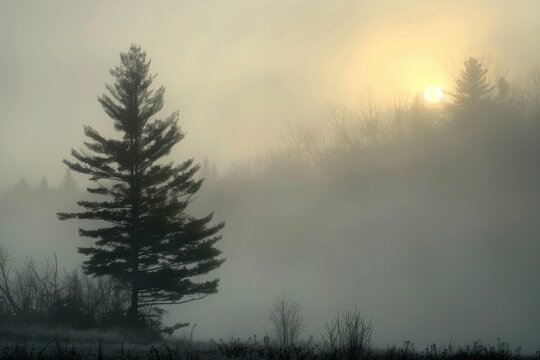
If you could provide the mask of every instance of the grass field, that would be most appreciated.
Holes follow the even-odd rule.
[[[382,349],[373,349],[362,354],[349,354],[345,351],[329,353],[320,343],[309,341],[285,350],[280,348],[267,338],[261,341],[254,337],[246,340],[234,339],[214,341],[193,341],[188,338],[169,337],[149,342],[142,334],[114,331],[80,330],[61,328],[49,328],[37,326],[25,326],[14,324],[2,324],[0,328],[0,359],[202,359],[296,359],[300,360],[333,359],[337,360],[346,359],[408,360],[423,359],[427,360],[446,359],[490,359],[494,360],[513,359],[540,359],[540,352],[533,354],[522,354],[519,349],[514,349],[502,341],[492,346],[476,341],[470,346],[457,346],[450,344],[442,346],[432,345],[424,349],[418,349],[408,341],[401,346],[393,346]]]

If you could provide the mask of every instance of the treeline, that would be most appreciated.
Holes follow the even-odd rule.
[[[430,104],[419,94],[411,100],[397,100],[389,103],[381,101],[371,91],[364,94],[354,106],[338,105],[329,106],[318,119],[290,124],[282,130],[283,145],[256,156],[250,161],[237,163],[228,174],[233,178],[262,177],[276,172],[312,168],[322,168],[331,172],[355,162],[360,166],[362,160],[380,161],[391,158],[404,158],[404,150],[411,156],[413,152],[436,150],[442,146],[450,146],[449,151],[468,146],[463,152],[483,152],[486,145],[504,147],[506,151],[518,150],[522,141],[535,142],[540,126],[540,70],[536,66],[523,75],[510,80],[503,76],[496,76],[475,57],[465,61],[461,72],[455,80],[454,88],[446,89],[443,100],[436,104]],[[379,166],[391,165],[383,163]]]
[[[512,81],[502,76],[495,77],[478,59],[468,58],[456,80],[454,88],[446,90],[443,101],[431,105],[420,95],[409,101],[381,102],[371,93],[366,94],[356,106],[335,105],[326,109],[319,120],[293,123],[282,131],[283,144],[248,160],[235,164],[209,188],[211,199],[223,213],[240,212],[247,206],[256,206],[249,211],[257,214],[257,205],[271,206],[280,202],[298,210],[295,215],[301,224],[303,215],[314,212],[316,208],[304,209],[301,204],[316,202],[322,215],[332,207],[345,209],[349,206],[358,211],[378,207],[376,203],[399,201],[399,197],[390,198],[388,194],[415,196],[411,209],[433,214],[451,210],[461,201],[470,206],[471,214],[492,213],[492,220],[509,219],[505,204],[509,202],[526,215],[522,220],[535,213],[540,195],[536,187],[540,176],[540,71],[537,67]],[[529,223],[513,229],[521,232],[535,229]],[[358,228],[354,237],[365,238],[371,235]],[[390,224],[393,220],[390,214],[383,214]],[[478,222],[490,219],[482,216]],[[276,241],[287,236],[275,236]]]
[[[382,342],[403,336],[428,341],[433,333],[447,338],[460,332],[463,342],[481,333],[492,339],[501,336],[533,348],[537,342],[531,334],[539,331],[540,314],[534,305],[540,298],[540,291],[533,284],[536,278],[540,230],[537,219],[540,208],[540,160],[540,71],[534,70],[519,79],[496,77],[480,62],[473,59],[463,64],[463,69],[441,103],[429,105],[422,97],[385,104],[368,94],[355,106],[333,106],[313,121],[296,123],[283,130],[283,144],[249,161],[240,163],[219,178],[211,193],[196,205],[216,204],[216,211],[232,224],[226,231],[226,237],[234,240],[235,244],[224,244],[229,261],[227,277],[233,287],[247,286],[234,280],[247,267],[252,277],[241,277],[250,286],[258,286],[257,278],[267,279],[258,301],[262,301],[280,288],[284,288],[312,301],[322,314],[334,311],[323,299],[346,302],[353,298],[376,322]],[[310,324],[324,324],[324,316],[313,312]],[[256,305],[244,304],[243,309],[256,313]],[[427,324],[424,329],[409,327],[417,323]],[[434,310],[441,320],[433,324]],[[484,322],[493,318],[494,327]]]
[[[283,211],[269,209],[282,206],[294,210],[295,225],[310,227],[308,219],[324,217],[331,219],[338,211],[348,209],[347,216],[368,212],[390,202],[392,210],[381,215],[387,224],[399,223],[414,213],[441,214],[440,218],[430,220],[445,225],[445,216],[462,206],[476,216],[478,222],[487,232],[492,224],[495,230],[511,219],[512,211],[523,214],[518,225],[500,232],[494,237],[505,236],[514,231],[513,237],[529,238],[536,230],[530,218],[537,210],[540,197],[537,187],[540,174],[540,71],[537,67],[512,81],[490,74],[489,69],[474,57],[466,60],[453,88],[446,91],[443,101],[437,104],[429,104],[420,95],[409,101],[381,102],[372,94],[366,94],[356,106],[337,105],[328,108],[318,120],[294,123],[282,131],[283,145],[236,164],[205,190],[210,192],[208,203],[216,203],[218,211],[234,218],[236,213],[240,222],[248,226],[252,214],[266,214],[254,220],[253,229],[263,229],[272,214],[279,216]],[[261,245],[275,250],[286,243],[289,236],[284,225],[283,232],[273,237],[274,242]],[[349,235],[364,241],[373,236],[366,228],[350,228]],[[412,197],[405,213],[397,213],[406,195]],[[297,236],[295,243],[306,247],[309,242]],[[391,218],[394,209],[399,219]],[[308,209],[304,204],[317,204]]]

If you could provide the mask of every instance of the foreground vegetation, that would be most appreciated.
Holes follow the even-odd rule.
[[[113,332],[79,331],[66,329],[20,328],[15,330],[2,327],[0,331],[0,359],[7,359],[189,359],[296,359],[300,360],[317,359],[364,359],[407,360],[424,359],[428,360],[445,359],[491,359],[495,360],[512,359],[540,359],[540,351],[533,354],[523,354],[519,349],[512,349],[507,343],[500,341],[495,345],[487,345],[477,340],[471,345],[456,346],[451,343],[440,346],[433,344],[423,349],[419,349],[407,341],[400,346],[393,345],[378,349],[373,349],[361,355],[355,355],[347,352],[338,354],[330,351],[323,344],[310,341],[285,349],[266,337],[260,342],[255,336],[247,340],[234,339],[204,342],[194,341],[189,338],[166,338],[150,343],[140,343],[142,339],[138,339]]]
[[[540,350],[533,354],[522,354],[521,348],[511,348],[509,344],[500,340],[493,346],[476,341],[471,345],[457,345],[452,341],[443,345],[433,344],[423,349],[417,347],[410,341],[406,341],[400,346],[395,345],[379,348],[373,346],[372,335],[373,325],[371,320],[367,320],[357,308],[341,311],[325,324],[319,341],[312,336],[306,341],[301,338],[305,325],[300,301],[283,294],[275,298],[267,312],[272,331],[260,340],[256,335],[246,340],[230,337],[226,340],[198,341],[193,336],[196,324],[182,337],[173,336],[171,332],[162,331],[162,323],[159,328],[117,326],[85,328],[64,327],[42,320],[41,325],[32,325],[23,318],[19,321],[5,317],[0,325],[0,359],[211,359],[325,360],[358,359],[540,359]]]

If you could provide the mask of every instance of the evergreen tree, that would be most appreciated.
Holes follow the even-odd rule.
[[[212,183],[216,181],[217,177],[217,168],[214,162],[211,163],[207,157],[205,157],[203,161],[203,164],[201,170],[203,177],[207,183]]]
[[[70,151],[76,161],[64,160],[65,164],[72,170],[89,176],[96,185],[87,189],[93,195],[106,196],[92,201],[80,201],[76,203],[85,209],[81,212],[57,214],[60,219],[87,219],[107,222],[108,226],[95,229],[80,229],[80,235],[95,239],[94,246],[80,247],[79,252],[87,256],[82,268],[86,273],[98,276],[110,275],[127,285],[132,292],[128,318],[133,321],[141,317],[142,310],[165,304],[177,304],[200,299],[217,291],[218,279],[197,281],[192,278],[206,274],[220,266],[224,260],[218,258],[222,252],[213,246],[221,237],[218,233],[225,224],[210,225],[214,213],[201,218],[190,216],[185,212],[191,197],[201,188],[202,181],[194,178],[200,167],[191,158],[178,165],[161,161],[184,136],[177,124],[178,111],[162,120],[150,120],[163,106],[164,88],[149,89],[155,77],[149,73],[150,62],[139,46],[132,45],[129,51],[120,55],[121,65],[111,70],[116,83],[106,86],[108,92],[97,99],[114,123],[114,127],[121,135],[119,139],[102,137],[94,128],[85,125],[84,132],[90,141],[84,143],[88,150]]]
[[[449,95],[453,98],[452,108],[460,113],[465,112],[473,112],[481,110],[484,106],[488,105],[491,99],[491,95],[493,88],[490,84],[487,77],[487,70],[475,57],[469,57],[464,63],[464,67],[456,81],[455,91]]]
[[[49,187],[47,179],[44,177],[43,177],[37,188],[38,192],[45,192],[49,190]]]
[[[15,186],[16,190],[24,191],[26,192],[30,191],[30,187],[29,187],[28,183],[25,178],[20,178],[19,183]]]
[[[210,163],[208,157],[205,157],[203,161],[203,163],[201,171],[204,178],[206,178],[210,173]]]
[[[34,191],[36,195],[42,197],[41,201],[42,200],[45,200],[50,194],[50,190],[47,179],[44,176]]]
[[[512,88],[510,84],[504,77],[500,77],[497,81],[496,86],[496,96],[495,98],[498,104],[504,104],[510,100],[511,92],[512,92]]]
[[[63,190],[68,191],[72,191],[76,190],[77,186],[77,184],[71,173],[71,172],[68,168],[64,177],[61,183],[60,184],[60,188]]]

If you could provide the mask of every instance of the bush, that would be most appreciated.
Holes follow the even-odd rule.
[[[79,329],[99,328],[104,329],[118,328],[124,331],[144,333],[147,338],[155,339],[163,334],[172,334],[175,330],[188,325],[181,323],[168,327],[163,325],[162,318],[165,311],[156,307],[146,307],[135,324],[126,317],[130,298],[129,290],[118,281],[110,277],[93,277],[83,274],[79,270],[59,272],[57,258],[39,264],[30,258],[18,267],[14,267],[7,251],[0,247],[0,321],[5,322],[14,322],[34,325],[39,324],[56,327],[69,327]]]
[[[359,311],[356,307],[354,310],[348,310],[339,312],[330,322],[325,324],[325,333],[323,336],[323,351],[328,359],[361,359],[365,358],[370,354],[372,343],[372,332],[373,328],[371,320],[369,322],[364,319]]]
[[[283,351],[287,352],[289,348],[293,347],[298,339],[304,325],[304,320],[301,313],[301,305],[298,300],[294,300],[284,294],[283,295],[274,299],[274,302],[269,311],[269,319],[273,326],[273,331],[277,342]]]

